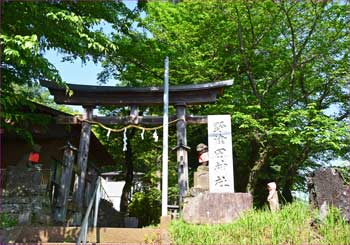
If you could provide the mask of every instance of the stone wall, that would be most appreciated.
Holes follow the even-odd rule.
[[[41,171],[32,169],[30,170],[23,166],[9,166],[6,172],[5,179],[5,187],[3,190],[1,200],[1,212],[5,212],[8,216],[17,220],[20,225],[29,224],[49,224],[51,221],[51,215],[50,200],[46,192],[46,186],[41,186],[42,175]]]

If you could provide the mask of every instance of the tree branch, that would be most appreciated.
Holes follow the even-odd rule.
[[[289,94],[288,103],[289,107],[291,107],[293,99],[294,94],[295,80],[295,71],[297,63],[296,48],[296,40],[294,28],[290,17],[289,14],[289,10],[291,9],[286,10],[283,4],[281,8],[287,19],[287,23],[291,33],[291,39],[292,59],[291,72],[290,81]]]
[[[322,4],[322,11],[318,14],[316,16],[311,28],[310,29],[307,36],[302,44],[300,49],[297,54],[297,59],[299,59],[308,42],[310,38],[314,32],[321,16],[323,12],[324,8],[325,4],[326,6],[327,1],[324,1]],[[313,5],[316,7],[319,5]]]
[[[253,93],[258,100],[260,105],[262,105],[262,98],[258,91],[255,79],[254,78],[251,66],[245,52],[243,41],[242,31],[242,27],[240,19],[240,18],[239,12],[236,6],[235,8],[237,16],[238,34],[239,43],[240,47],[240,52],[243,58],[244,63],[246,70],[247,76],[253,91]]]
[[[300,85],[303,96],[304,102],[307,106],[308,102],[308,97],[309,95],[307,91],[306,92],[305,83],[305,78],[304,69],[303,71],[304,66],[302,65],[300,65]]]
[[[251,41],[253,45],[253,48],[255,48],[255,39],[254,26],[252,22],[250,10],[250,7],[246,4],[245,3],[246,10],[247,8],[248,17],[251,29],[252,38]]]

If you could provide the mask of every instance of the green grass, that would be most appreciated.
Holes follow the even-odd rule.
[[[336,209],[331,209],[324,223],[311,227],[310,223],[317,215],[316,211],[311,211],[308,205],[300,202],[295,202],[285,206],[278,212],[272,213],[268,210],[253,210],[246,213],[240,218],[231,224],[217,225],[190,225],[181,220],[175,220],[171,223],[170,230],[173,243],[178,244],[283,244],[350,244],[350,225],[343,220]]]

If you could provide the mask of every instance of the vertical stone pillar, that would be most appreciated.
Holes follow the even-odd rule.
[[[57,223],[61,223],[62,225],[65,221],[67,209],[68,199],[68,197],[70,189],[72,177],[73,166],[75,158],[75,153],[73,152],[78,150],[74,147],[68,142],[64,149],[63,161],[62,166],[62,172],[59,185],[57,200],[54,211],[54,221]]]
[[[73,225],[80,225],[82,221],[83,203],[84,192],[87,167],[89,149],[91,130],[91,126],[88,122],[83,122],[82,124],[80,141],[78,154],[77,158],[78,176],[77,186],[76,191],[74,194],[75,212],[73,218]],[[93,107],[86,107],[85,110],[86,110],[85,119],[92,120],[93,114]]]
[[[177,125],[177,146],[176,148],[177,152],[178,174],[179,196],[179,200],[181,205],[182,203],[184,198],[189,188],[188,177],[188,166],[187,141],[186,118],[186,106],[183,104],[179,105],[176,105],[176,111],[177,119],[181,119],[181,120],[177,122],[176,127]]]

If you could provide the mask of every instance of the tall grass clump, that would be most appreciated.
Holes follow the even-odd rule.
[[[310,224],[313,219],[314,213],[309,209],[308,205],[300,202],[294,202],[283,207],[279,212],[271,213],[268,209],[262,210],[253,210],[247,212],[234,222],[230,224],[218,225],[195,225],[187,224],[180,220],[173,221],[170,227],[170,232],[172,237],[173,243],[180,244],[282,244],[302,244],[309,243],[319,244],[323,243],[330,244],[349,244],[350,234],[350,225],[340,222],[340,219],[332,218],[335,214],[333,210],[329,215],[323,224],[316,227],[311,227]],[[341,237],[331,233],[336,232],[342,233]]]
[[[346,222],[344,218],[342,216],[339,210],[335,208],[331,208],[329,209],[328,214],[322,225],[319,226],[318,230],[319,234],[323,237],[322,242],[326,244],[350,244],[350,224]]]

